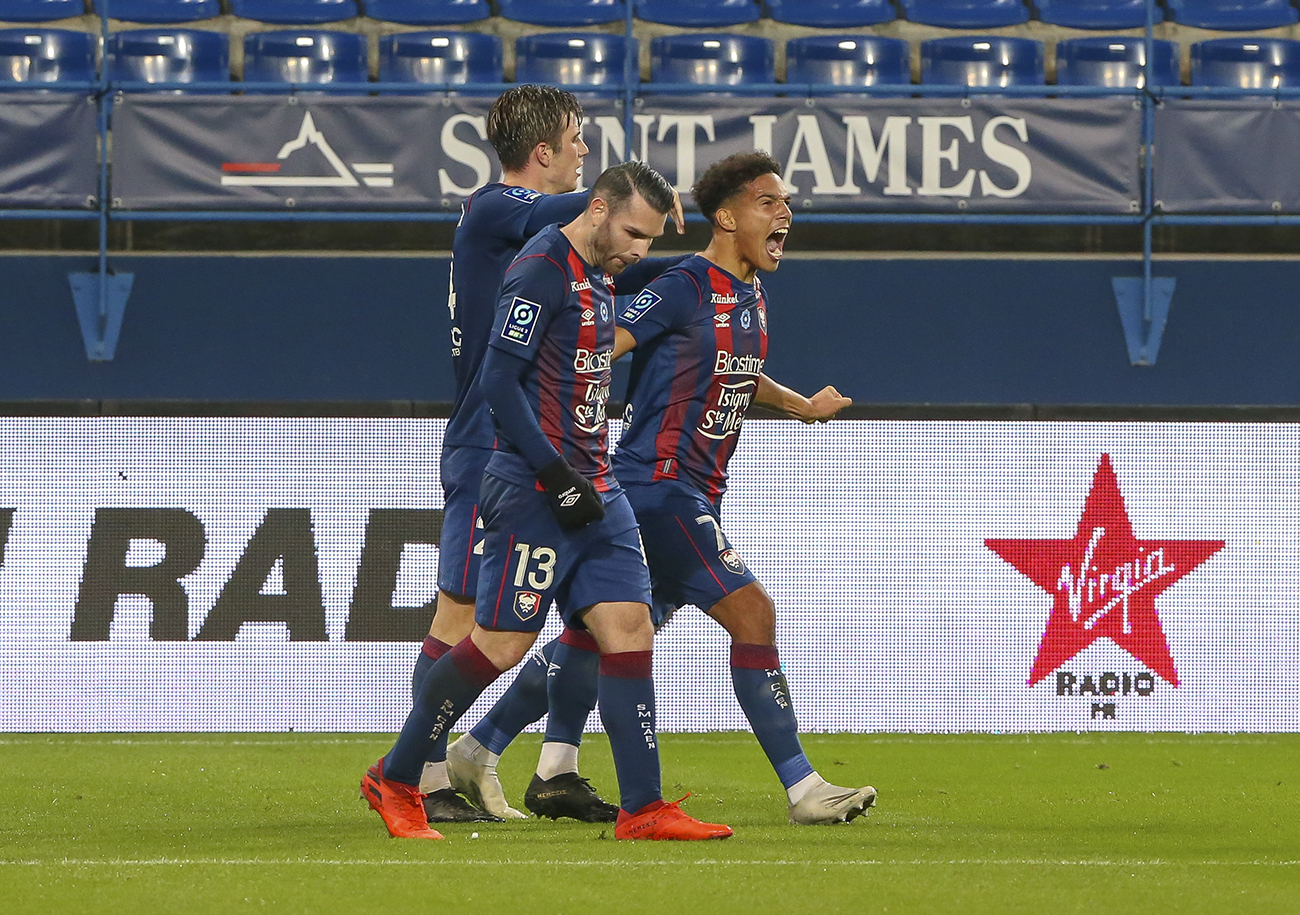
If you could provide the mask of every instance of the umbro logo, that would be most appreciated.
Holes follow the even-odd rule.
[[[730,312],[725,313],[715,314],[714,316],[715,325],[718,327],[729,327],[730,323]]]
[[[582,497],[575,487],[571,487],[560,495],[560,505],[565,508],[570,507],[576,503]]]

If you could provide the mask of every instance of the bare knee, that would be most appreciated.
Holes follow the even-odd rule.
[[[775,646],[775,605],[760,582],[756,581],[728,595],[708,610],[708,614],[726,629],[735,643]]]

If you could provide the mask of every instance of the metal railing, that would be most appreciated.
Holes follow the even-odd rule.
[[[1194,86],[1164,87],[1153,85],[1153,39],[1155,0],[1146,0],[1144,87],[1133,89],[1055,85],[971,86],[944,84],[909,84],[908,95],[961,98],[971,95],[1017,97],[1093,97],[1132,94],[1142,107],[1140,148],[1134,151],[1142,164],[1140,209],[1132,213],[1114,215],[957,213],[801,213],[799,220],[814,223],[869,224],[1136,225],[1142,230],[1140,302],[1141,338],[1137,347],[1130,338],[1130,353],[1133,364],[1152,364],[1156,353],[1144,351],[1158,317],[1158,297],[1153,274],[1152,230],[1158,225],[1206,225],[1267,226],[1300,225],[1300,214],[1166,214],[1160,211],[1153,197],[1153,146],[1155,109],[1166,96],[1218,98],[1257,97],[1300,98],[1300,86],[1260,89]],[[276,82],[151,82],[110,80],[106,65],[101,65],[98,80],[39,83],[0,82],[0,93],[29,91],[34,88],[88,92],[98,105],[99,159],[98,192],[94,209],[0,209],[0,220],[43,219],[97,220],[99,241],[95,293],[101,331],[108,319],[113,272],[109,264],[109,225],[113,220],[134,221],[453,222],[459,213],[443,211],[405,211],[127,210],[112,206],[108,154],[112,105],[123,93],[174,89],[218,93],[248,90],[289,95],[298,92],[356,94],[357,84],[303,84]],[[633,38],[633,4],[628,2],[625,23],[626,52],[622,86],[572,85],[564,88],[621,98],[623,105],[625,158],[633,141],[633,111],[640,96],[667,94],[681,95],[717,92],[746,96],[899,95],[899,84],[857,87],[794,83],[750,83],[720,87],[687,83],[641,83]],[[364,91],[431,95],[447,92],[500,92],[511,83],[450,83],[368,82]],[[100,3],[100,47],[108,47],[110,0]],[[87,340],[88,358],[113,358],[105,351],[101,332],[98,353]]]

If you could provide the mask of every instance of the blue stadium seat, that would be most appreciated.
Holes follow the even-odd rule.
[[[907,40],[866,35],[816,36],[792,39],[786,45],[787,65],[786,82],[855,86],[910,84],[910,47]]]
[[[487,0],[362,0],[363,12],[370,18],[382,21],[411,25],[448,25],[477,21],[488,17],[492,14]]]
[[[685,27],[699,27],[714,28],[755,21],[760,18],[761,11],[756,0],[636,0],[636,16],[644,21]]]
[[[83,0],[0,0],[0,21],[9,22],[48,22],[83,15],[85,11]]]
[[[171,82],[205,82],[226,81],[230,79],[229,49],[228,36],[224,33],[201,30],[172,28],[127,30],[111,33],[106,42],[104,59],[109,78],[116,81]]]
[[[262,81],[304,84],[337,84],[366,83],[368,79],[367,45],[365,37],[357,34],[305,29],[263,31],[246,35],[244,41],[245,58],[244,81]]]
[[[519,83],[541,83],[559,86],[618,89],[623,85],[625,60],[628,49],[625,36],[583,32],[534,33],[517,39],[515,81]],[[638,52],[637,42],[633,39],[631,51],[634,57]]]
[[[1257,30],[1282,26],[1298,22],[1297,10],[1291,6],[1289,0],[1167,0],[1175,21],[1181,25],[1211,29],[1232,30]]]
[[[1032,0],[1042,22],[1064,27],[1096,30],[1138,28],[1144,27],[1146,22],[1146,0]],[[1164,21],[1164,8],[1156,3],[1153,12],[1153,24]]]
[[[170,24],[194,21],[216,17],[221,14],[220,0],[109,0],[109,11],[113,19],[125,21],[152,24]],[[102,15],[105,0],[93,0],[92,8],[96,14]]]
[[[239,17],[273,24],[306,25],[340,21],[356,17],[359,12],[356,0],[229,0],[232,13]]]
[[[503,18],[531,24],[555,27],[570,27],[624,21],[626,17],[626,0],[499,0],[500,13]]]
[[[385,82],[405,82],[425,84],[440,84],[489,83],[502,81],[502,43],[497,36],[465,31],[421,31],[394,34],[383,37],[379,43],[379,80]]]
[[[850,28],[892,21],[895,17],[895,10],[889,0],[767,0],[767,7],[773,20],[781,23],[822,28]]]
[[[957,85],[976,87],[1023,85],[1042,85],[1045,81],[1043,42],[1025,38],[964,36],[928,40],[921,43],[922,83]]]
[[[1019,24],[1029,20],[1029,10],[1021,0],[900,0],[909,21],[933,26],[962,29],[993,28]]]
[[[1099,86],[1128,89],[1142,88],[1145,84],[1145,45],[1142,38],[1114,36],[1098,36],[1062,40],[1056,44],[1056,84],[1062,85]],[[1174,41],[1155,39],[1152,46],[1152,77],[1154,86],[1180,86],[1178,45]]]
[[[0,30],[0,80],[7,82],[40,83],[59,81],[89,82],[96,79],[93,36],[83,32],[58,29],[23,28]]]
[[[651,41],[651,78],[653,82],[727,86],[745,83],[774,83],[774,50],[772,42],[763,38],[730,34],[683,33],[656,37]]]
[[[1263,89],[1300,86],[1300,41],[1294,40],[1265,38],[1225,38],[1208,40],[1193,44],[1191,48],[1191,85]]]

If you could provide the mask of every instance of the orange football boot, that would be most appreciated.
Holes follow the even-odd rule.
[[[444,839],[443,835],[429,827],[426,813],[423,804],[424,795],[415,787],[384,778],[382,774],[383,758],[369,768],[360,785],[360,795],[382,818],[391,836],[399,838]]]
[[[675,802],[669,803],[661,802],[659,806],[649,806],[635,815],[619,810],[615,832],[615,839],[684,840],[725,839],[733,834],[731,828],[725,825],[701,822],[685,813],[679,806],[690,794]]]

